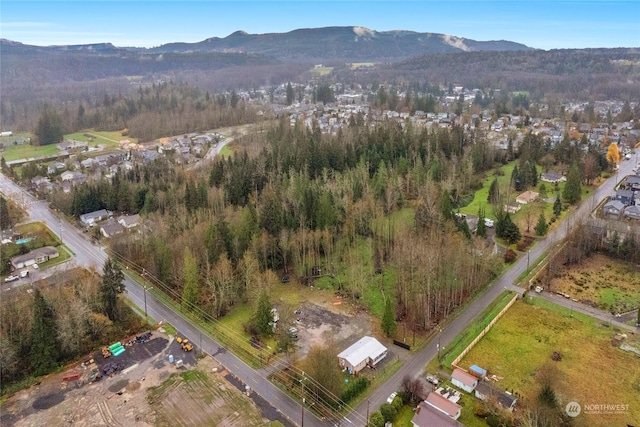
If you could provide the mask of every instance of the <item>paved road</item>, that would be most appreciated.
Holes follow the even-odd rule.
[[[636,163],[632,160],[620,162],[619,171],[597,188],[593,194],[585,200],[550,233],[533,247],[526,256],[521,257],[509,270],[488,286],[486,290],[452,320],[444,326],[440,334],[432,339],[426,346],[408,360],[390,379],[371,394],[368,402],[364,402],[352,411],[366,417],[368,404],[370,411],[378,409],[392,392],[401,389],[402,379],[406,376],[414,377],[423,374],[426,366],[430,360],[437,356],[438,348],[438,342],[444,350],[488,306],[506,289],[510,290],[518,277],[527,270],[529,264],[533,265],[547,251],[563,239],[566,235],[568,230],[587,217],[599,202],[606,197],[612,195],[618,180],[632,173],[632,169]]]
[[[517,277],[528,269],[529,261],[531,265],[549,249],[563,239],[570,228],[589,214],[600,200],[612,194],[617,180],[631,173],[634,161],[623,161],[617,174],[606,181],[586,200],[548,235],[529,251],[528,256],[520,258],[514,265],[499,278],[488,286],[486,290],[444,327],[437,338],[433,340],[420,351],[414,355],[384,384],[372,393],[368,400],[347,414],[342,425],[363,425],[369,408],[372,411],[378,408],[392,392],[400,389],[402,380],[406,376],[416,376],[422,374],[427,363],[436,356],[438,343],[445,348],[489,305],[506,289],[511,289]],[[39,202],[0,173],[0,191],[26,207],[32,219],[46,222],[56,234],[62,235],[64,243],[77,255],[77,264],[100,269],[107,257],[102,249],[90,243],[83,234],[64,220],[54,215],[44,202]],[[276,407],[293,422],[298,423],[301,418],[301,406],[285,394],[231,353],[225,352],[215,356],[217,360]],[[194,343],[201,344],[206,353],[213,354],[221,347],[219,343],[203,334],[196,327],[154,298],[150,293],[146,295],[147,312],[156,320],[165,320],[176,327]],[[140,307],[144,307],[144,290],[127,276],[124,282],[131,301]],[[312,426],[328,425],[309,412],[305,411],[305,424]]]
[[[635,327],[627,324],[619,320],[631,318],[637,320],[637,316],[634,311],[632,316],[628,314],[619,318],[617,318],[610,313],[572,300],[554,293],[544,291],[540,293],[529,293],[530,297],[543,299],[565,307],[571,310],[582,313],[618,328],[640,333],[640,327]]]
[[[128,298],[136,305],[147,312],[155,320],[168,322],[208,354],[215,355],[215,359],[222,364],[232,373],[269,402],[295,424],[299,424],[302,417],[301,405],[284,393],[230,352],[217,353],[222,345],[199,330],[196,326],[176,313],[144,289],[125,274],[125,285]],[[0,191],[17,202],[22,204],[32,220],[45,222],[55,235],[62,236],[63,242],[76,254],[76,264],[101,271],[107,256],[102,248],[91,243],[83,233],[79,231],[65,220],[51,212],[46,202],[39,201],[18,186],[2,174],[0,174]],[[328,423],[318,419],[311,411],[305,410],[304,421],[307,426],[324,426]]]

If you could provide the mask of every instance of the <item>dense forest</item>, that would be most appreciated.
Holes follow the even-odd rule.
[[[74,269],[60,273],[49,279],[44,279],[35,286],[32,293],[17,290],[3,293],[3,308],[0,312],[0,381],[2,394],[22,385],[20,382],[35,376],[46,375],[68,362],[90,353],[101,345],[136,333],[144,329],[143,320],[121,301],[116,296],[123,291],[116,276],[116,283],[110,283],[109,278],[118,275],[118,269],[112,263],[110,268],[105,265],[105,273],[112,272],[101,278],[97,273],[79,269]],[[57,281],[64,281],[65,285],[49,286]]]
[[[254,299],[283,273],[293,274],[301,283],[312,284],[318,277],[330,277],[333,288],[379,313],[383,312],[371,295],[383,293],[392,298],[395,316],[422,331],[429,329],[482,286],[501,269],[502,259],[492,255],[493,249],[482,236],[475,237],[454,214],[455,209],[468,203],[487,175],[500,165],[517,158],[518,164],[513,182],[519,192],[537,184],[534,166],[567,168],[574,163],[577,180],[586,182],[608,166],[601,150],[582,151],[569,135],[553,148],[539,135],[527,134],[516,150],[495,150],[480,133],[464,133],[461,127],[430,130],[403,129],[392,123],[374,128],[353,126],[333,137],[321,135],[317,127],[291,126],[285,116],[266,132],[249,136],[239,144],[248,150],[194,171],[176,170],[163,159],[117,174],[111,182],[103,181],[78,187],[71,194],[57,193],[50,197],[57,206],[72,216],[103,208],[118,212],[143,213],[151,222],[142,238],[116,240],[114,250],[166,283],[178,295],[183,295],[185,246],[196,259],[195,268],[198,279],[197,304],[213,317],[221,317],[237,304]],[[509,190],[502,187],[488,203],[500,203]],[[519,233],[507,240],[513,243],[520,239]]]

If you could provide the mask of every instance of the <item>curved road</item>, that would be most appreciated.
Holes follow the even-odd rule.
[[[343,425],[363,425],[368,411],[377,409],[391,393],[400,389],[403,377],[422,375],[426,364],[437,355],[438,342],[445,348],[488,306],[506,289],[513,289],[513,284],[518,276],[527,270],[529,261],[533,264],[549,249],[563,239],[571,227],[590,213],[599,201],[613,193],[617,179],[632,173],[633,161],[623,161],[618,172],[605,182],[557,227],[529,251],[529,256],[520,258],[512,267],[486,288],[484,292],[464,309],[442,329],[438,340],[434,339],[417,353],[411,356],[407,361],[388,381],[373,392],[366,401],[350,412],[344,419]],[[212,355],[230,371],[273,405],[292,422],[298,424],[302,417],[300,404],[284,393],[230,352],[217,353],[220,344],[203,333],[194,325],[166,306],[149,293],[146,297],[147,311],[152,318],[169,322],[194,343],[201,344],[202,350]],[[90,243],[85,236],[63,218],[54,215],[45,202],[38,200],[0,173],[0,191],[25,207],[32,220],[45,222],[53,232],[61,236],[62,240],[76,254],[76,263],[100,271],[107,257],[103,249]],[[129,299],[139,307],[144,307],[144,289],[125,275],[125,283]],[[304,423],[309,426],[328,426],[328,422],[319,419],[311,412],[304,410]],[[227,138],[217,146],[217,152],[232,139]]]

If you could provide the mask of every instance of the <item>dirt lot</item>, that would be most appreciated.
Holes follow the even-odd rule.
[[[174,338],[158,331],[154,331],[148,342],[140,342],[126,348],[126,352],[117,357],[103,358],[101,352],[94,355],[95,364],[81,363],[72,365],[65,372],[47,377],[39,384],[18,393],[8,399],[1,409],[0,425],[5,426],[75,425],[80,426],[99,426],[210,425],[233,426],[265,425],[260,407],[240,391],[236,385],[224,379],[227,373],[219,368],[214,360],[208,357],[197,360],[195,352],[184,353]],[[116,367],[116,372],[92,383],[92,375]],[[185,367],[178,368],[168,362],[169,355],[173,355],[175,360],[182,359]],[[154,395],[163,394],[167,399],[147,399],[151,389],[159,386]],[[63,377],[78,373],[78,378],[65,382]]]
[[[338,298],[334,301],[324,303],[317,303],[306,302],[300,306],[295,314],[299,338],[297,356],[303,359],[311,348],[318,345],[324,345],[332,340],[338,348],[346,347],[352,344],[363,336],[372,334],[372,327],[369,315],[365,313],[347,313],[350,309],[348,305]]]

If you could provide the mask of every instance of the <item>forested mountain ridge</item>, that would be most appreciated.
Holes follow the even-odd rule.
[[[342,60],[347,61],[369,61],[373,62],[394,61],[423,54],[477,51],[530,50],[528,46],[510,41],[479,41],[443,34],[406,31],[386,31],[380,32],[361,27],[331,27],[298,29],[285,33],[251,34],[241,31],[237,31],[224,38],[213,37],[197,43],[172,43],[149,49],[150,52],[219,51],[230,52],[259,53],[283,60],[322,61]]]

